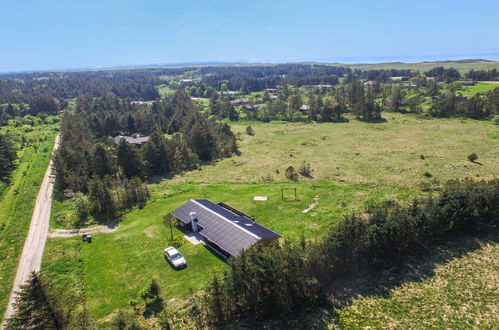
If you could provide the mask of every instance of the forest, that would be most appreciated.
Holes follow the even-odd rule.
[[[93,212],[113,218],[117,211],[135,204],[145,202],[149,194],[142,181],[157,175],[162,176],[194,169],[202,162],[211,162],[219,158],[228,157],[238,152],[236,138],[227,124],[208,119],[201,115],[183,90],[179,90],[170,98],[156,100],[150,107],[131,106],[129,102],[121,100],[111,93],[101,98],[81,98],[77,101],[74,112],[64,112],[61,122],[61,145],[54,156],[54,168],[57,174],[56,187],[60,192],[70,190],[70,194],[81,193],[87,195]],[[120,135],[148,134],[150,139],[139,148],[123,139],[118,143],[111,138]],[[89,208],[84,202],[82,208]],[[84,217],[86,212],[79,212]]]

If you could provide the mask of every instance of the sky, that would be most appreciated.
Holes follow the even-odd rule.
[[[0,0],[0,72],[113,67],[120,66],[186,63],[229,62],[290,62],[294,61],[365,62],[408,61],[478,58],[499,59],[499,1],[429,0],[406,1],[402,0],[314,0],[298,1],[265,0],[228,1],[222,0],[144,0],[140,1],[116,0]]]

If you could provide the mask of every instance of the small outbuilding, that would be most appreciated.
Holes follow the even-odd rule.
[[[135,145],[140,146],[144,144],[149,140],[149,136],[142,136],[139,134],[137,134],[133,136],[129,136],[119,135],[113,138],[115,143],[118,145],[123,140],[124,140],[129,143]]]
[[[208,246],[226,258],[233,256],[237,256],[244,250],[249,248],[255,244],[269,244],[282,236],[273,231],[255,222],[251,217],[232,207],[224,203],[216,204],[206,199],[192,199],[171,213],[178,220],[178,225],[186,230],[199,233],[203,238],[207,246]]]

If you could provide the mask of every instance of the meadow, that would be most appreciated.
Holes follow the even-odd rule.
[[[447,254],[445,262],[439,262],[428,271],[421,279],[417,280],[418,276],[407,277],[407,282],[395,287],[385,294],[359,296],[351,304],[341,309],[335,323],[346,329],[371,328],[397,329],[430,328],[455,328],[459,329],[472,328],[497,328],[499,321],[497,311],[499,299],[499,279],[498,274],[499,246],[496,232],[484,239],[463,239],[441,247],[440,258]],[[432,266],[435,256],[431,258],[420,258],[417,263],[423,265],[422,259]],[[390,274],[394,281],[400,276]]]
[[[371,64],[331,64],[333,65],[344,66],[352,69],[371,70],[389,69],[410,70],[424,72],[436,67],[453,68],[457,69],[462,75],[470,70],[482,70],[499,69],[499,62],[495,61],[437,61],[435,62],[426,62],[412,63],[394,62]]]
[[[17,166],[13,174],[9,185],[1,187],[0,192],[0,316],[4,313],[10,294],[19,259],[29,227],[35,201],[40,185],[49,162],[58,128],[57,124],[47,125],[39,124],[33,127],[27,125],[18,127],[9,126],[0,128],[0,133],[7,133],[12,134],[19,148]],[[26,143],[21,146],[21,135],[25,138]]]
[[[466,119],[436,119],[397,113],[383,113],[388,122],[375,124],[359,122],[350,118],[350,122],[332,124],[238,122],[230,125],[239,137],[241,155],[203,165],[198,169],[169,179],[159,178],[149,185],[153,197],[146,206],[123,215],[118,231],[108,234],[95,234],[93,244],[83,243],[80,238],[50,238],[47,244],[42,269],[58,286],[69,292],[80,292],[92,317],[102,320],[120,308],[127,308],[129,299],[137,299],[137,292],[152,278],[158,280],[165,303],[171,306],[179,304],[194,291],[203,288],[214,274],[223,271],[227,264],[201,245],[195,246],[180,238],[183,234],[177,228],[173,229],[175,239],[171,241],[169,226],[164,223],[163,217],[191,198],[206,198],[216,202],[225,202],[254,217],[257,221],[294,242],[302,235],[311,240],[319,239],[336,223],[350,212],[361,212],[368,205],[385,200],[405,201],[434,189],[448,179],[469,177],[491,179],[499,174],[499,128],[489,122]],[[176,245],[187,259],[188,268],[175,272],[162,257],[162,249],[169,245]],[[291,165],[298,168],[303,161],[310,163],[313,170],[311,178],[300,176],[299,182],[290,182],[284,175],[285,169]],[[54,202],[52,226],[62,226],[57,219],[67,213],[69,201],[62,203]],[[318,206],[307,214],[301,213],[318,197]],[[470,163],[466,157],[474,151],[479,157],[478,163]],[[297,201],[292,190],[284,190],[286,200],[282,200],[282,188],[297,188]],[[250,124],[256,132],[254,136],[246,135],[245,128]],[[266,202],[252,200],[257,195],[269,196]]]

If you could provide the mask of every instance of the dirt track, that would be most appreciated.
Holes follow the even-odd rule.
[[[16,293],[21,285],[27,281],[31,272],[40,270],[43,253],[47,237],[49,227],[53,186],[53,178],[51,175],[51,169],[52,161],[50,161],[37,197],[28,234],[22,252],[12,290],[11,295],[4,318],[5,319],[9,317],[13,314],[13,303],[17,297]],[[59,146],[59,136],[57,136],[55,141],[54,150]]]

